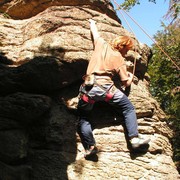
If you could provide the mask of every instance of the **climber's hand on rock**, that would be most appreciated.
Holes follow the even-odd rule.
[[[91,19],[87,20],[91,23],[94,23],[95,25],[96,21],[92,19]]]

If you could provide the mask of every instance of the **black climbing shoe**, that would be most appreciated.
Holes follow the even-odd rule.
[[[85,154],[84,155],[85,158],[89,157],[98,153],[98,148],[96,146],[92,146],[92,148],[86,150]]]

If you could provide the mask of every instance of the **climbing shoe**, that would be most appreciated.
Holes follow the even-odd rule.
[[[88,149],[87,148],[84,155],[85,159],[87,157],[89,157],[98,153],[98,148],[96,146],[92,146]]]
[[[150,139],[149,138],[145,138],[141,135],[138,135],[138,137],[133,137],[130,141],[133,149],[134,148],[138,148],[144,145],[147,145],[150,141]]]

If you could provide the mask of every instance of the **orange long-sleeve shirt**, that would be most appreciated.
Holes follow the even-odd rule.
[[[86,74],[90,74],[94,73],[97,74],[102,75],[100,79],[98,79],[98,82],[102,84],[106,83],[110,83],[112,82],[111,78],[114,73],[115,73],[119,74],[120,78],[122,81],[126,81],[128,78],[128,74],[126,69],[126,65],[124,59],[119,51],[113,50],[112,48],[103,38],[99,37],[96,41],[95,44],[95,48],[92,55],[91,59],[90,59]],[[106,74],[106,76],[103,75]]]

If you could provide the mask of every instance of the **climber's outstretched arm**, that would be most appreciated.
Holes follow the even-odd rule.
[[[94,41],[94,45],[96,41],[100,36],[96,25],[96,21],[92,20],[93,19],[89,19],[90,24],[90,28]]]

